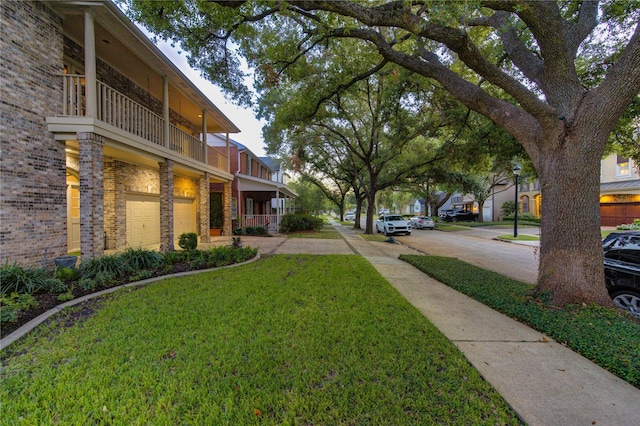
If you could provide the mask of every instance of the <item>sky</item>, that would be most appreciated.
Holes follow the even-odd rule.
[[[200,72],[190,67],[184,54],[179,52],[179,49],[171,46],[171,43],[159,40],[154,43],[192,82],[196,84],[200,91],[206,95],[222,112],[226,116],[242,131],[240,133],[230,134],[230,138],[246,146],[255,154],[259,156],[266,156],[262,134],[262,127],[267,123],[263,120],[258,120],[252,110],[241,108],[226,100],[220,89],[212,83],[200,76]],[[140,28],[146,33],[149,34],[144,28]]]

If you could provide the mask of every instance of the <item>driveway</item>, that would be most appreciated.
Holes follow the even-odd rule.
[[[500,228],[486,228],[471,228],[467,231],[447,232],[435,230],[414,230],[410,236],[398,236],[394,238],[401,243],[426,254],[439,256],[454,257],[471,264],[506,275],[512,278],[532,284],[536,282],[539,262],[537,244],[526,245],[494,240],[496,236],[510,233],[510,229]],[[523,234],[534,234],[538,233],[538,228],[525,228],[519,232]]]

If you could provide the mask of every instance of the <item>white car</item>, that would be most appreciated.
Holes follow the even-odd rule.
[[[423,216],[417,216],[412,218],[411,217],[411,222],[412,228],[417,229],[431,229],[431,230],[435,228],[435,224],[431,217]]]
[[[355,212],[350,212],[352,213],[346,213],[344,217],[344,220],[347,221],[355,221]]]
[[[410,235],[412,229],[410,221],[406,220],[399,215],[388,214],[390,215],[381,215],[376,222],[375,226],[378,233],[382,233],[386,236],[398,233],[405,233],[406,235]]]

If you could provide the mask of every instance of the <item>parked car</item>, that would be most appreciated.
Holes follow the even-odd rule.
[[[479,215],[468,210],[464,210],[460,209],[461,210],[449,210],[445,211],[445,215],[441,218],[445,221],[449,222],[468,221],[476,221]]]
[[[633,231],[629,232],[610,233],[603,241],[605,277],[605,284],[611,298],[617,306],[628,311],[635,316],[640,317],[640,231]]]
[[[344,217],[345,221],[355,221],[355,212],[350,212],[352,213],[346,213]]]
[[[412,218],[411,217],[410,223],[411,222],[412,229],[431,229],[431,230],[435,228],[435,224],[431,217],[425,216],[416,216]]]
[[[378,233],[382,233],[386,236],[398,233],[405,233],[406,235],[410,235],[412,229],[410,221],[404,219],[399,215],[381,215],[376,222],[375,226]]]

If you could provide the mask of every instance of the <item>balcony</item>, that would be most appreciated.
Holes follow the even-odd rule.
[[[168,147],[165,142],[164,131],[165,120],[161,116],[102,82],[98,81],[96,94],[97,100],[97,119],[112,126],[160,146],[169,149],[175,153],[220,169],[227,171],[227,157],[218,151],[208,158],[206,143],[171,124],[169,126]],[[64,74],[63,79],[63,88],[64,94],[61,117],[86,117],[85,80],[84,75],[76,75]]]

